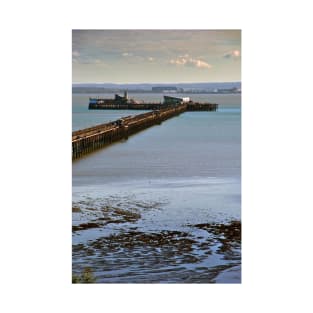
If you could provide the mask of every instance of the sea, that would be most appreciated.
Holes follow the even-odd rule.
[[[80,283],[88,273],[94,283],[241,283],[241,94],[191,94],[191,99],[195,101],[219,103],[217,112],[186,112],[140,132],[73,162],[72,169],[72,266],[73,275]],[[147,111],[115,110],[88,110],[88,100],[95,94],[72,94],[72,131],[115,120],[124,116],[140,114]],[[138,100],[161,102],[163,95],[150,93],[135,94],[131,93],[129,97]],[[113,98],[113,94],[96,94],[100,97]]]

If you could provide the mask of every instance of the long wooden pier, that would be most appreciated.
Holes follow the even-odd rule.
[[[72,161],[103,147],[117,141],[128,138],[128,136],[154,125],[159,124],[163,121],[186,111],[187,109],[187,104],[181,104],[133,116],[128,116],[115,121],[76,131],[72,132]]]

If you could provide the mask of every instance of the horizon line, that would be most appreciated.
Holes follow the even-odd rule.
[[[72,86],[74,84],[118,84],[116,85],[121,84],[187,84],[206,83],[241,83],[241,81],[219,81],[213,82],[203,81],[200,81],[196,82],[72,82]]]

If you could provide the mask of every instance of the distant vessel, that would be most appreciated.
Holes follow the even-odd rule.
[[[90,105],[91,106],[106,105],[124,105],[130,103],[134,103],[133,101],[128,99],[128,95],[126,90],[124,93],[124,96],[121,96],[117,94],[115,94],[115,96],[113,99],[109,98],[89,98],[89,109],[91,109]]]

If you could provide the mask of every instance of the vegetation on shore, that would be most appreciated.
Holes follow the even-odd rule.
[[[85,268],[81,274],[82,275],[78,275],[74,273],[72,275],[72,283],[95,283],[96,281],[96,280],[92,271],[90,268]]]

